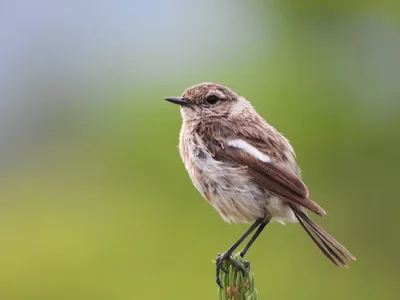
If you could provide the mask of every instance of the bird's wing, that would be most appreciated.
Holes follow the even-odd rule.
[[[276,160],[263,152],[260,151],[255,147],[242,139],[228,140],[221,140],[211,136],[211,135],[203,136],[204,143],[215,160],[223,161],[242,168],[247,166],[247,173],[251,178],[252,181],[260,187],[288,201],[306,208],[322,216],[325,212],[320,206],[308,198],[308,189],[299,177],[282,161]]]

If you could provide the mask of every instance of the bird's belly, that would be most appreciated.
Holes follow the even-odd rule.
[[[257,188],[249,183],[243,182],[238,182],[228,176],[224,176],[218,179],[204,180],[201,184],[201,189],[203,195],[218,212],[226,222],[252,222],[258,218],[265,217],[266,213],[265,204],[262,200],[262,194]]]
[[[226,222],[244,222],[248,223],[253,222],[257,219],[267,217],[274,221],[284,222],[285,221],[292,222],[296,220],[293,212],[288,205],[284,201],[268,192],[268,190],[262,189],[253,182],[248,175],[246,167],[236,167],[220,161],[215,160],[208,152],[201,148],[198,144],[193,142],[192,138],[184,139],[184,131],[181,131],[180,144],[180,153],[186,169],[193,183],[197,189],[202,195],[217,211]]]
[[[272,219],[272,221],[285,222],[294,222],[296,219],[291,209],[284,201],[277,197],[269,194],[267,191],[261,189],[251,181],[242,169],[234,168],[224,168],[224,171],[212,172],[208,172],[204,170],[199,170],[190,176],[194,184],[199,191],[217,211],[226,222],[239,222],[250,223],[259,218],[263,218],[267,217]]]

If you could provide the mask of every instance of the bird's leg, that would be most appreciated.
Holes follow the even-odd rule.
[[[231,247],[223,253],[219,253],[216,259],[216,281],[218,285],[222,288],[221,281],[219,274],[220,274],[220,270],[224,271],[225,273],[229,272],[223,267],[223,263],[226,259],[232,266],[245,272],[245,270],[242,265],[232,259],[231,256],[234,250],[245,240],[247,236],[251,234],[260,224],[263,225],[264,218],[259,218],[253,223],[247,231],[243,233],[237,241],[231,245]]]
[[[243,257],[247,252],[251,245],[252,245],[259,235],[270,221],[271,220],[267,219],[268,218],[264,219],[260,225],[257,230],[253,235],[249,241],[245,246],[240,252],[240,256]]]

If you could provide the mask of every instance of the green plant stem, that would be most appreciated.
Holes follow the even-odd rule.
[[[219,286],[218,289],[217,296],[218,300],[254,300],[258,299],[257,295],[257,291],[255,287],[254,280],[254,273],[251,272],[250,267],[250,263],[242,258],[239,253],[232,255],[232,259],[239,263],[247,270],[246,274],[232,266],[229,262],[225,261],[223,266],[228,270],[228,274],[222,271],[220,275],[221,276],[222,290]]]

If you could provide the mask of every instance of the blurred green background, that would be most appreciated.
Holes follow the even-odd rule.
[[[178,95],[187,87],[203,81],[215,81],[230,87],[251,101],[259,112],[292,142],[312,197],[328,211],[327,217],[314,219],[351,250],[358,260],[347,269],[336,269],[319,251],[299,226],[270,224],[248,254],[255,276],[260,299],[400,299],[400,230],[398,189],[400,184],[400,9],[397,1],[247,1],[125,1],[107,2],[83,1],[78,4],[52,1],[7,1],[2,4],[0,38],[0,268],[0,299],[216,299],[213,258],[224,251],[249,225],[227,225],[192,186],[177,152],[180,117],[178,108],[163,101],[163,97]]]

